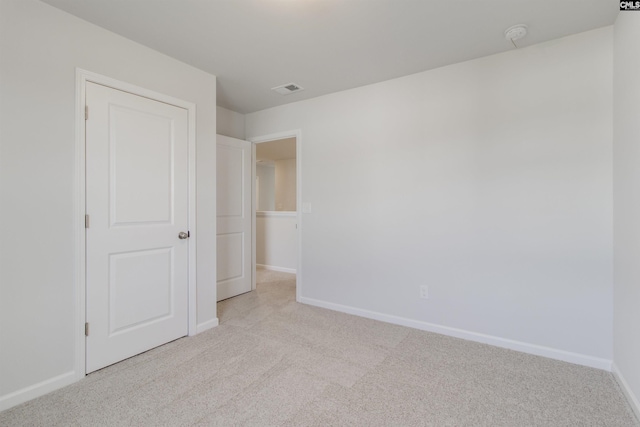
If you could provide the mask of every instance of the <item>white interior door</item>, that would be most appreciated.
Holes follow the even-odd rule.
[[[185,109],[89,82],[86,86],[86,101],[89,115],[86,124],[86,210],[89,220],[86,236],[86,259],[87,267],[86,304],[89,333],[86,340],[86,369],[88,373],[188,334],[188,189],[188,113]]]
[[[218,301],[251,291],[252,287],[251,214],[252,146],[250,142],[220,135],[217,135],[217,297]]]

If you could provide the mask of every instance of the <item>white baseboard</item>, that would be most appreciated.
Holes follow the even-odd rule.
[[[196,334],[198,334],[207,330],[215,327],[219,325],[219,318],[215,318],[197,325],[196,328]]]
[[[260,264],[256,264],[256,267],[268,270],[283,272],[289,273],[296,274],[296,269],[294,269],[282,267],[267,265]]]
[[[614,362],[612,366],[612,372],[615,379],[618,384],[630,405],[638,420],[640,421],[640,401],[631,389],[628,384],[624,377]]]
[[[74,371],[71,371],[16,391],[0,397],[0,411],[8,409],[12,407],[43,395],[71,384],[77,381],[78,377]]]
[[[298,302],[310,305],[367,318],[417,329],[491,345],[540,356],[604,370],[611,371],[612,360],[609,360],[552,348],[469,331],[445,326],[386,314],[309,298],[301,297]]]
[[[17,405],[41,396],[71,384],[84,377],[84,375],[78,376],[72,371],[41,382],[0,397],[0,411],[5,410]],[[196,335],[219,325],[219,321],[218,317],[213,319],[202,323],[196,326]]]

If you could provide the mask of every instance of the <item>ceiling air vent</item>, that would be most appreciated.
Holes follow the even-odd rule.
[[[297,92],[304,90],[304,88],[294,83],[288,83],[271,89],[280,94],[285,95],[291,94]]]

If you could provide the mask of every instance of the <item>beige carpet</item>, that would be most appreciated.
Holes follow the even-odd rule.
[[[295,303],[295,276],[260,270],[258,290],[217,304],[221,326],[197,336],[178,340],[90,375],[79,383],[0,413],[0,426],[185,426],[189,425],[252,426],[639,426],[610,373],[484,345],[338,313]]]

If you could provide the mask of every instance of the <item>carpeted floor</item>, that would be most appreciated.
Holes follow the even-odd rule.
[[[534,356],[343,314],[295,303],[295,275],[260,270],[257,291],[218,303],[220,326],[197,336],[178,340],[94,373],[76,384],[0,413],[0,426],[184,426],[191,425],[238,426],[639,426],[610,373]]]

